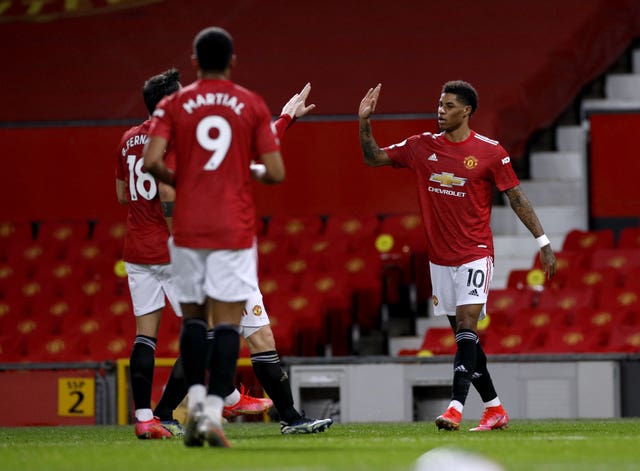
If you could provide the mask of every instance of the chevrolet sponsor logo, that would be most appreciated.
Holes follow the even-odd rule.
[[[439,173],[433,173],[430,178],[430,181],[438,183],[443,187],[451,188],[454,186],[464,186],[466,182],[466,178],[458,177],[451,173],[445,172]]]

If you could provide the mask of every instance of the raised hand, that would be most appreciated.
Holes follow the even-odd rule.
[[[374,111],[376,106],[381,88],[380,82],[375,88],[370,88],[364,97],[361,101],[358,114],[360,118],[364,119],[369,118]]]
[[[311,89],[310,83],[307,83],[300,92],[295,94],[282,108],[281,115],[287,114],[292,118],[297,118],[305,115],[317,107],[315,104],[306,105],[306,101]]]

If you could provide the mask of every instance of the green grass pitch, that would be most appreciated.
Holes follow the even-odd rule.
[[[276,470],[342,470],[346,471],[363,470],[411,470],[417,458],[430,449],[447,446],[483,455],[501,464],[505,470],[515,471],[526,470],[554,471],[581,470],[640,470],[640,419],[605,420],[512,420],[509,430],[478,433],[467,432],[476,423],[464,421],[459,432],[438,432],[432,423],[424,422],[384,424],[335,424],[327,432],[315,435],[282,436],[276,423],[235,423],[224,426],[227,436],[232,444],[232,449],[186,448],[180,440],[139,440],[134,437],[132,426],[48,427],[0,428],[0,469],[10,471],[104,470],[167,471],[231,470],[235,471]]]

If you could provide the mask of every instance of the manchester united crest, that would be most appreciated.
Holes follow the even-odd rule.
[[[470,170],[474,168],[478,165],[478,160],[476,157],[472,156],[468,156],[464,158],[463,163],[466,169]]]
[[[258,305],[255,305],[252,310],[254,315],[256,316],[260,316],[262,313],[262,306]]]

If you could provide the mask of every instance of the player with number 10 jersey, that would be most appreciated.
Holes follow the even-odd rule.
[[[176,246],[217,250],[250,248],[254,243],[256,220],[249,168],[251,161],[266,153],[279,151],[279,144],[271,125],[271,116],[263,99],[256,94],[228,80],[200,79],[160,102],[154,114],[149,135],[163,137],[174,146],[176,153],[176,167],[175,174],[177,199],[175,204],[173,224],[173,235]]]

